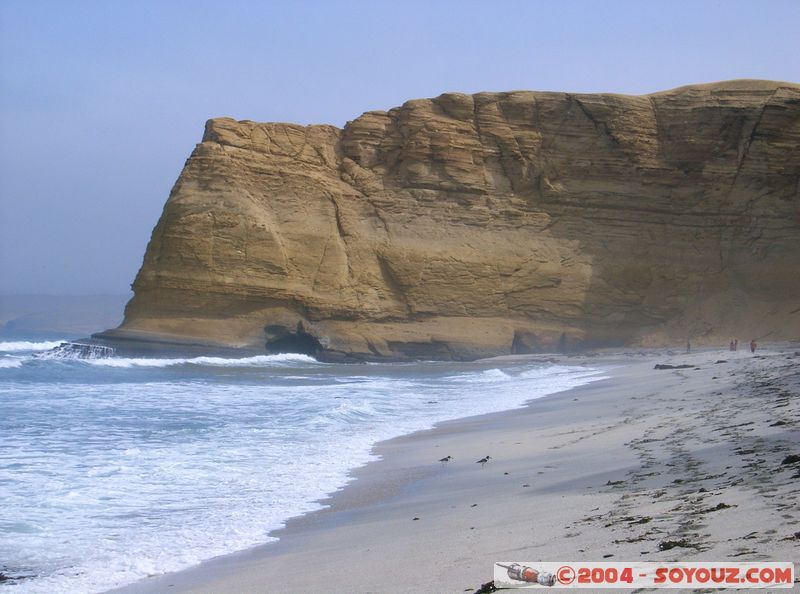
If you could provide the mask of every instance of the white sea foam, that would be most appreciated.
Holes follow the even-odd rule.
[[[24,360],[25,359],[14,357],[0,357],[0,368],[17,368],[21,366]]]
[[[15,359],[36,362],[36,381],[0,383],[0,432],[3,436],[0,476],[6,493],[0,525],[0,557],[6,573],[37,575],[9,587],[14,594],[65,594],[69,592],[99,592],[153,575],[185,568],[210,558],[273,540],[269,535],[289,518],[321,508],[318,501],[346,484],[350,470],[373,459],[373,443],[432,426],[440,421],[520,407],[529,400],[599,379],[596,370],[553,366],[458,364],[424,364],[368,366],[315,365],[312,358],[301,355],[267,355],[241,359],[198,357],[187,359],[109,359],[81,360]],[[122,383],[108,364],[132,368],[130,380]],[[240,369],[222,375],[207,366]]]
[[[0,342],[0,352],[23,352],[46,351],[57,347],[67,341],[61,340],[56,341],[44,341],[40,342],[22,341],[18,341]]]
[[[510,376],[501,370],[496,368],[491,368],[493,369],[484,370],[481,374],[482,379],[495,380],[509,377]]]
[[[194,365],[218,367],[250,367],[284,365],[300,363],[317,363],[316,359],[306,355],[289,353],[287,354],[263,355],[241,358],[228,358],[204,356],[189,358],[135,358],[113,357],[81,360],[83,362],[95,366],[125,368],[140,367],[167,367],[179,365]]]

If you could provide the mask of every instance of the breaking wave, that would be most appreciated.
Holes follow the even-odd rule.
[[[82,360],[84,362],[92,365],[121,368],[146,367],[167,367],[179,365],[196,365],[218,367],[249,367],[283,365],[302,363],[318,363],[316,359],[302,354],[277,354],[273,355],[262,355],[243,358],[228,358],[205,356],[190,358],[132,358],[114,357]]]
[[[24,352],[47,351],[58,347],[65,343],[65,340],[59,340],[55,341],[44,341],[40,342],[22,341],[18,341],[0,342],[0,352]]]

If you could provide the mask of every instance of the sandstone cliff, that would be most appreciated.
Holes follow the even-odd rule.
[[[363,357],[463,358],[600,345],[684,343],[688,340],[726,344],[731,338],[800,339],[800,85],[763,81],[730,81],[641,96],[524,92],[455,94],[410,101],[395,109],[365,113],[342,128],[212,119],[176,183],[150,241],[123,324],[102,337],[345,354]]]

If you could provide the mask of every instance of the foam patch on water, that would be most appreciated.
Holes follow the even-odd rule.
[[[24,360],[24,359],[13,357],[0,357],[0,369],[5,368],[17,368],[21,366]]]
[[[510,376],[501,370],[496,368],[492,368],[484,371],[481,374],[481,378],[490,380],[503,379],[509,378]]]
[[[24,341],[18,341],[0,342],[0,352],[26,352],[45,351],[53,349],[61,345],[67,341],[63,340],[59,340],[57,341],[44,341],[40,342]]]

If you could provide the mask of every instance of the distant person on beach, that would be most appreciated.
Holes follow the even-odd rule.
[[[729,351],[733,352],[735,350],[734,346],[734,342],[732,339],[729,344]]]
[[[738,351],[738,339],[734,339],[734,351]]]
[[[686,346],[686,353],[690,353],[691,351],[691,346],[690,341],[687,341]]]
[[[750,343],[750,347],[751,353],[755,353],[757,348],[757,344],[755,340],[756,339],[752,339]]]

